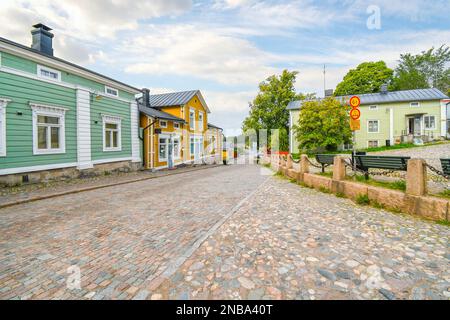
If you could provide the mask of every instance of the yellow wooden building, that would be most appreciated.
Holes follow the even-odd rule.
[[[220,157],[222,145],[222,129],[208,123],[208,116],[210,110],[199,90],[152,95],[145,89],[142,98],[139,102],[140,122],[144,165],[145,169],[160,169],[176,167],[180,164],[214,162],[220,162]]]

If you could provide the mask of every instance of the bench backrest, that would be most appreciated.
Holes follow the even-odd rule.
[[[358,167],[364,170],[371,168],[392,170],[405,171],[407,170],[407,163],[410,157],[381,156],[377,156],[357,155],[355,157],[356,163]]]
[[[441,161],[442,169],[444,173],[444,174],[449,175],[450,175],[450,158],[446,159],[440,159]]]
[[[317,154],[316,157],[316,161],[321,164],[333,165],[334,161],[334,159],[335,155],[325,154]]]

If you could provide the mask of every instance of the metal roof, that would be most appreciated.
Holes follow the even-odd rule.
[[[173,121],[183,123],[187,123],[184,119],[177,117],[165,112],[158,110],[158,109],[146,107],[141,104],[139,104],[139,108],[138,106],[139,111],[153,118],[158,119]]]
[[[211,113],[202,95],[201,94],[200,90],[190,90],[192,91],[175,92],[162,94],[150,95],[150,103],[151,107],[158,108],[172,106],[179,106],[184,105],[190,101],[196,94],[200,100],[205,107],[208,113]]]
[[[129,88],[132,91],[142,91],[139,89],[134,87],[106,76],[88,69],[54,56],[45,54],[40,51],[23,45],[4,38],[0,37],[0,42],[4,42],[5,43],[19,48],[28,51],[42,56],[68,65],[79,69],[83,71],[88,72],[94,75],[104,78],[105,80],[113,82],[125,87]]]
[[[448,99],[448,97],[437,88],[432,88],[430,89],[421,89],[398,91],[394,91],[383,94],[383,93],[362,94],[358,95],[361,100],[361,105],[377,104],[384,103],[407,102],[426,101],[433,100],[437,100]],[[304,101],[293,101],[289,103],[287,109],[290,110],[296,110],[300,109]],[[340,101],[341,99],[345,100],[349,99],[351,95],[347,96],[340,96],[334,97]]]
[[[213,128],[218,129],[223,131],[223,129],[210,123],[208,123],[208,127],[211,128]]]

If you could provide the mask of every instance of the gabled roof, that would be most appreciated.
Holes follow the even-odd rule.
[[[448,97],[437,88],[432,88],[430,89],[420,89],[388,92],[384,94],[382,93],[363,94],[357,95],[361,100],[361,105],[384,103],[407,102],[438,100],[448,99]],[[288,104],[287,109],[290,110],[296,110],[300,109],[302,104],[307,101],[293,101]],[[347,100],[352,96],[337,96],[336,99],[341,100]]]
[[[102,78],[108,82],[112,82],[124,87],[133,92],[140,92],[140,89],[134,87],[106,76],[75,64],[57,57],[50,55],[48,55],[40,51],[23,45],[4,38],[0,37],[0,43],[2,42],[8,45],[24,50],[33,54],[36,54],[44,58],[50,59],[56,62],[62,63],[70,67],[78,69],[84,72],[86,72],[98,77]]]
[[[158,110],[158,109],[146,107],[141,104],[139,104],[139,108],[138,106],[139,111],[153,118],[158,119],[172,121],[183,123],[187,122],[184,119],[177,117],[165,112]]]
[[[166,107],[173,106],[179,106],[184,105],[190,101],[196,94],[208,113],[211,113],[202,95],[201,94],[200,90],[191,90],[193,91],[188,91],[168,93],[162,94],[150,95],[150,103],[151,107],[156,108]]]

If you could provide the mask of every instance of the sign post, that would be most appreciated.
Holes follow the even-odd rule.
[[[356,171],[356,163],[355,159],[356,153],[356,137],[355,132],[360,129],[360,119],[361,113],[360,109],[358,109],[361,103],[361,99],[357,96],[353,96],[352,98],[351,96],[349,103],[352,108],[350,112],[350,125],[352,132],[352,148],[353,158],[352,156],[353,162],[353,169],[355,173]]]

